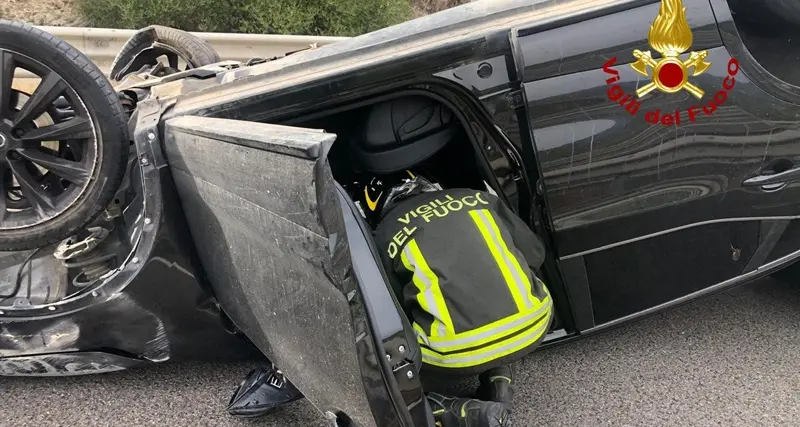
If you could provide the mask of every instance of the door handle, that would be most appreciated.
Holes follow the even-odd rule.
[[[784,185],[783,184],[800,179],[800,166],[796,166],[778,173],[764,174],[763,173],[747,179],[742,182],[742,187],[753,187],[774,186],[778,184]]]

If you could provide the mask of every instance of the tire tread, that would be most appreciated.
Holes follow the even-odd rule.
[[[168,27],[157,25],[152,25],[138,31],[127,41],[112,63],[110,76],[118,82],[123,76],[119,75],[127,64],[132,60],[136,53],[151,46],[156,40],[173,47],[185,54],[195,67],[221,62],[218,54],[208,42],[188,32]]]

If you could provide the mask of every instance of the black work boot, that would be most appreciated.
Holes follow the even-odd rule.
[[[450,398],[434,393],[428,393],[427,397],[433,412],[437,427],[513,427],[509,413],[502,404],[495,402],[488,402],[463,398]]]
[[[286,404],[303,398],[302,394],[293,384],[286,380],[281,371],[273,366],[259,368],[251,371],[235,392],[228,405],[228,412],[232,415],[238,417],[251,418],[265,415]]]
[[[483,372],[479,377],[480,385],[476,393],[476,398],[482,400],[503,403],[510,412],[513,409],[511,408],[513,396],[512,385],[512,371],[510,366],[502,366]]]

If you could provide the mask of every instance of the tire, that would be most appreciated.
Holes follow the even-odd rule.
[[[22,250],[38,248],[61,240],[72,235],[94,220],[106,207],[113,198],[123,177],[129,144],[126,118],[116,93],[105,76],[91,60],[65,41],[22,22],[0,20],[0,49],[11,55],[15,53],[29,58],[46,67],[59,77],[67,88],[64,93],[80,100],[82,110],[91,122],[91,170],[86,172],[85,181],[75,193],[74,200],[68,200],[61,211],[53,211],[53,217],[44,217],[41,222],[30,226],[0,229],[0,250]],[[1,194],[4,201],[8,195]],[[4,218],[7,210],[3,206]]]
[[[195,68],[220,62],[220,57],[211,45],[204,40],[188,32],[164,26],[153,25],[140,30],[129,39],[117,55],[112,64],[110,76],[116,81],[120,81],[127,66],[139,52],[152,46],[154,42],[162,43],[178,51],[191,67]]]

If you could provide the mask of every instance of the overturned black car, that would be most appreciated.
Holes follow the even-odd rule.
[[[179,358],[242,358],[263,352],[335,426],[428,426],[418,368],[419,345],[388,283],[367,221],[348,187],[358,172],[359,154],[352,149],[376,105],[415,104],[416,122],[382,143],[398,150],[436,132],[435,147],[416,145],[421,169],[433,172],[443,186],[472,188],[494,192],[546,242],[547,258],[540,274],[552,293],[556,315],[544,345],[558,344],[780,270],[800,258],[800,76],[795,74],[798,49],[787,35],[797,32],[797,10],[786,1],[682,0],[688,25],[684,30],[654,25],[666,0],[478,1],[332,45],[242,63],[222,60],[207,43],[187,33],[156,26],[141,30],[121,51],[108,78],[70,45],[27,25],[0,20],[0,273],[0,375],[70,375],[100,373]],[[21,90],[13,77],[23,71],[39,78],[36,90]]]

